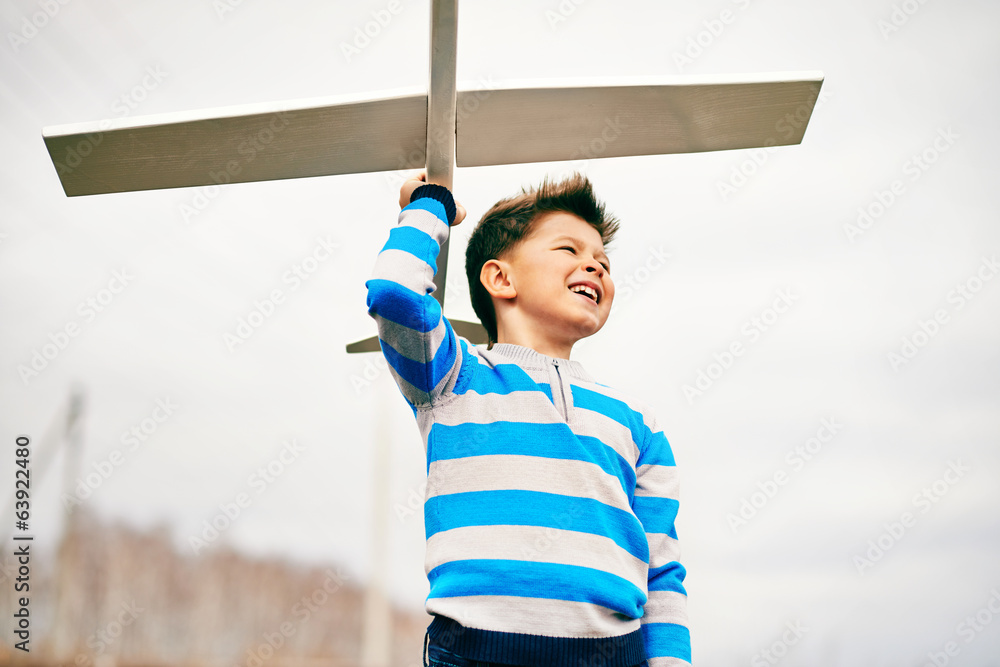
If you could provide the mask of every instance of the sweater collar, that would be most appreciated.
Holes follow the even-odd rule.
[[[493,354],[514,362],[523,367],[528,368],[547,369],[557,365],[562,370],[566,371],[572,376],[586,382],[594,382],[580,362],[574,360],[558,359],[543,354],[527,347],[508,343],[506,344],[496,344],[485,353]]]

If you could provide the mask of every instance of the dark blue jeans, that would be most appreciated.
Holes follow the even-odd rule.
[[[424,667],[512,667],[512,666],[499,663],[471,660],[455,654],[443,648],[428,641],[429,637],[425,634],[425,645]],[[633,667],[648,667],[648,661],[644,661]],[[532,667],[530,666],[520,666],[523,667]]]

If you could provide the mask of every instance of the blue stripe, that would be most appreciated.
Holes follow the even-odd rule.
[[[425,526],[427,539],[439,532],[466,526],[508,525],[549,527],[569,530],[608,537],[634,556],[645,562],[649,560],[648,545],[640,524],[631,512],[610,506],[593,499],[525,490],[497,490],[465,492],[431,497],[425,503]]]
[[[656,568],[650,568],[648,572],[648,591],[668,591],[675,592],[687,595],[683,582],[686,576],[686,570],[683,565],[675,561]]]
[[[484,367],[482,373],[477,373],[474,382],[470,385],[469,390],[481,395],[490,394],[506,395],[516,391],[544,391],[551,402],[551,390],[548,384],[537,383],[522,369],[515,364],[509,363],[497,364],[492,368]]]
[[[649,444],[640,456],[637,465],[653,464],[657,465],[672,466],[676,465],[673,453],[668,441],[661,431],[651,435],[652,438]]]
[[[588,460],[592,458],[576,439],[565,423],[539,424],[527,424],[516,422],[498,421],[484,424],[464,423],[453,425],[433,424],[428,435],[427,466],[434,461],[460,458],[468,456],[505,454],[539,456],[562,459]]]
[[[392,347],[387,341],[380,339],[382,350],[387,361],[400,376],[416,388],[425,392],[429,392],[436,386],[452,367],[456,361],[457,348],[454,343],[455,338],[446,319],[445,326],[447,330],[445,337],[434,356],[429,362],[425,363],[405,357]]]
[[[441,309],[436,299],[422,295],[396,282],[382,279],[373,279],[366,282],[368,293],[367,301],[370,314],[384,319],[421,333],[425,333],[434,329],[441,319]]]
[[[408,226],[397,226],[391,230],[387,241],[381,250],[400,250],[406,252],[427,263],[435,275],[437,271],[436,259],[440,252],[440,247],[436,240],[420,229]]]
[[[468,345],[463,339],[461,343],[463,350],[463,375],[454,390],[455,394],[459,395],[471,392],[481,395],[493,394],[506,395],[516,391],[542,391],[551,403],[551,388],[546,384],[536,384],[523,369],[512,363],[504,363],[489,367],[479,362],[476,355],[468,353]]]
[[[427,438],[427,467],[434,461],[485,455],[520,455],[584,461],[597,465],[605,472],[618,478],[631,504],[636,482],[635,469],[612,448],[595,437],[575,435],[564,422],[546,424],[497,421],[483,424],[465,423],[454,425],[433,424]]]
[[[443,203],[435,199],[428,197],[423,197],[407,205],[401,210],[425,210],[433,214],[443,223],[447,225],[448,221],[446,211]]]
[[[571,385],[574,407],[596,412],[612,419],[630,430],[633,442],[641,448],[642,444],[648,441],[650,430],[645,425],[641,414],[633,410],[624,402],[594,391],[586,389],[577,385]]]
[[[630,582],[613,574],[587,567],[555,563],[492,559],[470,559],[445,563],[429,571],[430,593],[428,598],[458,597],[478,595],[508,596],[562,600],[597,604],[634,619],[642,617],[646,594]]]
[[[633,440],[640,450],[640,457],[636,465],[653,464],[675,466],[675,461],[671,448],[662,431],[653,433],[645,423],[642,414],[632,409],[627,403],[588,389],[572,385],[573,398],[575,407],[591,410],[611,418],[629,429]]]
[[[633,511],[642,523],[646,533],[665,533],[676,540],[675,522],[679,507],[679,502],[675,499],[653,496],[634,496],[632,504]]]
[[[580,441],[588,444],[589,448],[601,453],[595,461],[607,473],[617,476],[621,483],[631,505],[633,501],[636,484],[636,472],[632,465],[613,448],[604,444],[600,439],[590,436],[577,436]]]
[[[641,627],[647,652],[647,658],[664,657],[675,657],[691,662],[690,635],[688,628],[677,624],[667,623],[645,623]]]

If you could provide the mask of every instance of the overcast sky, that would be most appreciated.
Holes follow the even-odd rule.
[[[694,654],[698,664],[749,664],[794,624],[806,629],[782,662],[817,665],[922,665],[953,640],[951,665],[987,665],[1000,654],[1000,583],[1000,287],[996,108],[1000,98],[1000,4],[970,0],[942,2],[744,0],[678,3],[553,1],[461,4],[457,77],[471,86],[527,79],[685,75],[821,70],[827,79],[802,145],[768,152],[740,151],[461,169],[454,189],[471,220],[455,230],[451,250],[457,279],[472,223],[495,201],[550,174],[582,169],[623,225],[611,256],[620,292],[607,327],[573,352],[599,380],[646,399],[660,415],[683,475],[679,531],[688,578]],[[372,174],[73,198],[66,198],[40,136],[43,126],[195,109],[427,86],[428,2],[259,2],[228,0],[45,2],[0,2],[0,137],[0,431],[11,452],[15,435],[26,432],[40,444],[77,383],[85,392],[80,478],[111,468],[84,502],[92,510],[142,528],[166,522],[180,550],[241,493],[252,501],[216,543],[305,562],[342,562],[362,580],[371,572],[373,447],[379,424],[390,441],[388,582],[398,603],[420,609],[426,594],[421,511],[423,455],[413,417],[374,355],[346,355],[345,344],[372,334],[363,284],[397,214],[398,174]],[[58,466],[34,490],[34,530],[51,548],[60,528]],[[276,288],[286,297],[245,342],[228,345],[226,338]],[[446,314],[472,320],[466,286],[452,285]],[[380,15],[386,23],[367,44],[357,34]],[[286,273],[306,263],[316,269],[296,284]],[[0,459],[0,475],[12,478],[12,453]],[[256,470],[281,470],[269,483]]]

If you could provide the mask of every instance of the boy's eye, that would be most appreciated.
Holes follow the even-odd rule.
[[[575,248],[570,246],[564,246],[556,249],[560,250],[567,250],[574,254],[577,252]],[[600,262],[605,271],[610,274],[610,265],[605,262]]]

